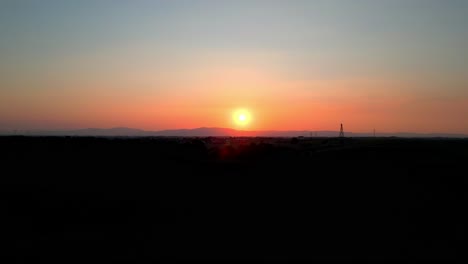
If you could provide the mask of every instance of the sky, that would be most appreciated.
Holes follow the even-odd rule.
[[[249,130],[338,130],[341,122],[347,131],[417,132],[468,133],[468,1],[396,0],[255,1],[191,0],[156,1],[88,0],[73,1],[51,0],[0,0],[0,130],[51,130],[60,129],[128,127],[150,130],[207,127],[225,127]],[[248,111],[249,122],[245,124],[233,121],[233,113]]]

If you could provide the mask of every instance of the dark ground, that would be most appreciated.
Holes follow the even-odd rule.
[[[467,260],[465,241],[466,233],[468,140],[441,139],[354,138],[345,140],[318,138],[281,139],[277,138],[92,138],[66,137],[0,137],[1,197],[2,240],[8,242],[3,250],[16,261],[58,261],[62,263],[97,261],[148,262],[160,260],[337,260]]]

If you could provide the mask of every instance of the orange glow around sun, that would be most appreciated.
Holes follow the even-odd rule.
[[[244,127],[250,123],[251,121],[251,116],[250,112],[246,109],[238,109],[234,111],[232,116],[234,121],[235,125],[239,126]]]

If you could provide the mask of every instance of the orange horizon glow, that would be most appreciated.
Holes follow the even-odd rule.
[[[209,72],[198,75],[199,80],[186,80],[192,85],[182,93],[169,91],[165,94],[143,91],[144,97],[136,96],[133,92],[125,90],[108,92],[106,86],[111,90],[114,84],[110,83],[100,89],[89,87],[79,89],[81,93],[71,93],[67,91],[52,95],[38,95],[34,97],[12,97],[17,103],[7,104],[0,99],[0,109],[3,120],[11,120],[16,125],[11,125],[10,129],[32,129],[20,123],[41,124],[52,128],[129,127],[150,130],[154,130],[207,127],[221,127],[245,130],[337,130],[340,123],[344,123],[346,131],[361,132],[368,132],[374,129],[381,132],[443,132],[466,133],[468,126],[465,122],[454,123],[451,119],[443,118],[448,111],[468,116],[468,100],[463,98],[434,99],[430,94],[422,96],[404,92],[404,88],[414,84],[410,82],[398,82],[383,79],[379,80],[360,79],[295,82],[284,81],[259,69],[234,73],[239,78],[230,78],[232,70],[221,72],[218,67],[217,74]],[[233,122],[233,117],[239,109],[248,109],[248,122]],[[187,82],[169,84],[175,87],[187,86]],[[396,91],[392,88],[397,85],[402,91]],[[148,78],[147,83],[155,82]],[[352,92],[346,89],[353,86]],[[211,76],[216,76],[214,81]]]

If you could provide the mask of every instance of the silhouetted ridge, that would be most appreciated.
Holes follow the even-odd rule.
[[[226,137],[234,136],[257,137],[312,137],[339,137],[339,131],[310,131],[306,130],[290,131],[260,130],[254,131],[242,130],[238,130],[230,128],[204,127],[189,129],[177,129],[154,131],[150,131],[124,127],[116,127],[108,129],[98,128],[89,128],[73,130],[29,131],[0,131],[0,135],[37,135],[46,136],[50,135],[55,136],[128,136],[132,137],[137,136],[166,136],[189,137],[203,137],[207,136]],[[393,133],[377,133],[376,137],[395,137],[418,138],[466,138],[468,135],[461,134],[439,133],[418,133],[397,132]],[[373,132],[365,133],[360,133],[346,132],[345,137],[373,137]]]

